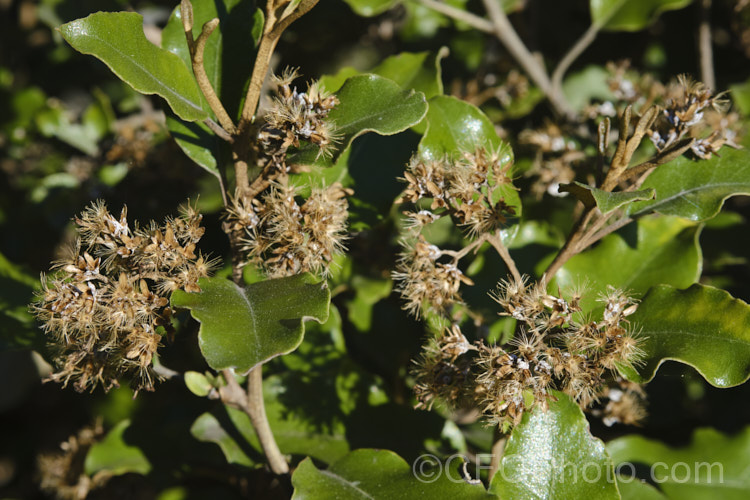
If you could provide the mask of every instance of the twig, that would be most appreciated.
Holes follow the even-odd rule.
[[[261,93],[262,85],[267,73],[274,50],[284,30],[293,22],[305,14],[315,6],[319,0],[302,0],[293,11],[281,19],[277,21],[276,12],[278,0],[269,0],[266,9],[266,17],[263,34],[257,52],[256,59],[241,116],[239,127],[239,133],[244,136],[249,131]]]
[[[417,0],[422,5],[456,20],[464,23],[480,31],[491,34],[495,34],[495,28],[492,22],[465,10],[457,8],[436,0]]]
[[[483,0],[484,5],[493,24],[495,35],[502,43],[533,81],[544,93],[557,113],[566,116],[570,116],[574,113],[563,96],[554,94],[550,79],[544,67],[529,51],[515,31],[507,17],[499,1],[495,0]]]
[[[246,393],[236,381],[233,370],[223,370],[222,373],[228,385],[219,389],[222,402],[241,410],[248,414],[264,453],[274,474],[287,474],[289,470],[288,464],[279,449],[274,438],[266,415],[262,393],[262,366],[257,366],[247,374],[248,389]]]
[[[459,251],[445,250],[441,250],[440,253],[448,256],[453,257],[455,263],[472,251],[476,251],[487,239],[486,235],[484,234],[476,240]]]
[[[206,73],[204,65],[204,53],[207,40],[219,24],[219,19],[215,18],[203,25],[201,33],[196,41],[192,38],[193,18],[192,5],[189,0],[182,0],[180,6],[184,30],[191,57],[193,72],[199,87],[211,109],[221,125],[230,135],[236,132],[235,126],[218,97]]]
[[[233,136],[222,127],[218,124],[209,118],[207,118],[202,122],[209,127],[218,137],[227,142],[231,143],[235,142]]]
[[[593,22],[587,30],[571,48],[557,65],[552,74],[551,83],[551,91],[559,99],[563,99],[562,86],[563,77],[569,68],[575,61],[589,46],[595,39],[602,26]]]
[[[699,12],[700,18],[698,32],[698,44],[700,63],[701,79],[708,88],[715,90],[716,85],[713,61],[711,25],[711,8],[712,0],[700,0],[699,5]]]
[[[500,231],[499,230],[492,235],[487,235],[486,239],[494,248],[503,260],[510,273],[517,282],[522,282],[522,277],[517,267],[506,246],[503,244]]]

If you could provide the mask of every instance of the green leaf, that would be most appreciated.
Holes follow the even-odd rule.
[[[690,4],[692,0],[590,0],[592,23],[601,26],[601,29],[612,31],[637,31],[645,28],[655,21],[663,11],[681,9]]]
[[[156,94],[166,99],[173,111],[181,118],[188,121],[194,121],[206,118],[207,114],[201,106],[202,97],[191,71],[179,57],[150,43],[143,34],[143,20],[141,15],[128,12],[98,12],[87,17],[62,25],[60,30],[65,40],[81,53],[93,55],[104,62],[117,76],[138,91],[145,94]]]
[[[638,191],[624,192],[609,192],[578,182],[574,182],[570,184],[563,184],[559,186],[559,192],[568,192],[572,194],[583,203],[586,208],[597,206],[602,214],[608,213],[629,203],[641,200],[648,200],[654,198],[655,194],[654,190],[651,188]]]
[[[580,111],[594,99],[605,101],[609,101],[614,99],[614,95],[609,87],[608,80],[611,76],[609,72],[601,66],[597,65],[590,65],[580,71],[573,73],[565,79],[562,86],[564,94],[568,102],[573,109]]]
[[[750,115],[750,78],[744,82],[730,86],[731,94],[732,99],[737,107],[744,116]]]
[[[29,304],[33,299],[35,290],[39,288],[40,284],[39,280],[29,275],[0,253],[0,350],[23,348],[32,348],[42,351],[46,341],[45,337],[40,329],[36,325],[34,318],[29,311]]]
[[[204,374],[193,371],[187,371],[184,375],[184,381],[187,388],[194,394],[200,397],[204,397],[208,395],[213,386],[213,385]]]
[[[112,475],[120,475],[128,473],[137,473],[145,475],[151,471],[151,464],[140,449],[125,442],[123,435],[130,425],[130,420],[124,420],[115,426],[102,441],[95,444],[90,448],[85,458],[84,469],[86,474],[93,475],[101,471],[106,471]]]
[[[558,286],[563,292],[587,284],[582,305],[584,312],[597,308],[596,298],[607,291],[607,285],[623,289],[638,298],[654,285],[667,284],[678,287],[687,287],[699,279],[702,268],[702,254],[698,243],[701,227],[683,219],[671,217],[651,217],[638,220],[634,241],[629,241],[631,227],[604,238],[597,247],[574,256],[558,272],[549,289],[556,291]]]
[[[391,8],[399,2],[399,0],[344,0],[351,8],[356,13],[361,16],[370,17],[378,15]]]
[[[194,318],[200,322],[199,345],[204,357],[211,368],[220,370],[232,368],[244,374],[257,365],[277,356],[294,350],[301,343],[304,333],[304,320],[313,319],[321,323],[327,319],[330,299],[330,292],[324,282],[318,282],[309,272],[291,277],[267,280],[249,285],[243,289],[228,280],[219,278],[202,278],[199,282],[202,292],[198,293],[174,292],[172,296],[172,306],[190,309]]]
[[[667,498],[655,488],[647,483],[635,478],[624,478],[620,475],[618,475],[618,489],[621,495],[621,500],[664,500]]]
[[[457,469],[460,465],[461,460],[451,460],[449,470],[428,467],[438,462],[424,462],[425,468],[416,463],[417,473],[414,472],[413,467],[396,454],[387,450],[360,449],[352,452],[335,462],[326,470],[319,470],[309,458],[302,461],[292,475],[292,483],[295,489],[292,499],[297,500],[337,499],[342,500],[375,499],[392,500],[422,498],[438,498],[487,499],[495,497],[487,493],[481,484],[473,485],[465,482]],[[426,472],[421,481],[417,476],[420,469]],[[435,477],[427,474],[440,475]]]
[[[692,442],[687,446],[672,448],[660,442],[633,435],[613,440],[607,444],[607,448],[615,464],[623,464],[618,466],[620,471],[633,471],[634,467],[628,464],[644,464],[650,466],[646,479],[652,480],[665,496],[654,496],[654,498],[667,498],[677,500],[707,500],[711,499],[734,500],[744,500],[750,497],[750,477],[747,472],[750,461],[750,428],[747,427],[739,433],[729,436],[708,428],[697,429],[693,435]]]
[[[504,163],[513,163],[513,154],[510,146],[499,138],[492,123],[483,112],[473,105],[454,97],[444,96],[435,96],[429,100],[429,109],[426,117],[427,129],[419,145],[419,154],[426,160],[436,160],[447,156],[455,158],[463,152],[470,151],[483,147],[498,151]],[[502,184],[493,194],[493,202],[497,202],[502,196],[507,204],[515,208],[517,216],[521,214],[521,202],[518,193],[511,184]]]
[[[334,162],[347,149],[355,138],[367,132],[375,132],[380,135],[393,135],[403,131],[420,122],[427,112],[427,104],[423,93],[410,90],[404,90],[396,83],[390,80],[376,75],[369,74],[355,76],[349,79],[336,94],[340,102],[330,113],[328,119],[336,124],[336,133],[341,136],[340,148],[333,158]]]
[[[307,455],[326,462],[332,462],[345,455],[349,450],[343,426],[339,422],[327,428],[322,428],[312,421],[289,411],[281,401],[286,389],[278,376],[272,376],[265,380],[263,393],[266,412],[274,437],[283,454]],[[214,413],[204,413],[196,420],[191,428],[191,434],[200,441],[213,442],[220,447],[228,462],[248,466],[254,465],[257,458],[262,456],[262,450],[249,417],[245,412],[230,407],[226,407]],[[306,397],[304,395],[294,395],[297,399]],[[315,397],[314,393],[307,397]]]
[[[514,428],[507,442],[499,468],[491,483],[490,492],[497,494],[502,498],[515,499],[561,499],[588,498],[600,500],[620,498],[614,479],[612,463],[602,442],[591,435],[586,418],[577,404],[564,393],[553,392],[558,401],[551,401],[547,412],[539,408],[530,413],[524,414],[522,422]]]
[[[443,94],[443,86],[441,74],[441,60],[448,55],[448,49],[444,46],[435,54],[428,52],[411,53],[405,52],[389,57],[370,71],[370,72],[392,80],[406,90],[413,89],[424,94],[427,99]]]
[[[644,366],[638,368],[637,373],[631,369],[625,372],[629,379],[639,382],[646,382],[652,379],[663,361],[672,360],[691,365],[711,384],[717,387],[731,387],[744,383],[750,376],[750,306],[741,300],[734,298],[726,291],[699,284],[695,284],[685,290],[679,290],[669,286],[655,287],[644,297],[637,310],[629,319],[643,339],[641,347],[646,353]]]
[[[184,122],[170,112],[166,112],[166,124],[170,134],[178,145],[191,160],[218,178],[220,177],[219,167],[222,148],[226,143],[217,136],[202,122]]]
[[[726,147],[721,149],[721,156],[715,156],[708,160],[697,161],[682,157],[660,166],[648,177],[643,185],[643,189],[652,188],[656,191],[656,200],[637,202],[628,207],[629,216],[639,216],[651,212],[680,216],[697,221],[713,218],[719,212],[726,198],[740,194],[750,194],[750,152],[746,149],[734,149]],[[750,139],[746,138],[743,144],[746,148],[750,145]]]

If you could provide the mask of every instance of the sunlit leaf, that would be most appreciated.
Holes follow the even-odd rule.
[[[664,11],[684,8],[693,0],[590,0],[592,23],[600,25],[602,29],[614,31],[637,31],[643,29],[652,23]]]
[[[268,280],[249,285],[243,289],[229,280],[218,278],[204,278],[199,281],[201,293],[186,293],[178,290],[172,294],[172,306],[190,309],[194,318],[201,322],[199,341],[201,351],[210,367],[216,370],[232,368],[241,373],[246,373],[257,365],[277,356],[294,350],[301,343],[304,333],[304,321],[309,318],[321,322],[327,320],[330,294],[325,282],[318,282],[311,274],[302,274],[290,277]]]
[[[124,420],[114,427],[101,442],[94,444],[89,450],[86,456],[84,467],[86,474],[91,475],[101,471],[106,471],[114,476],[129,473],[149,474],[152,466],[141,449],[126,442],[123,435],[130,425],[130,420]]]
[[[180,118],[190,121],[201,120],[207,116],[201,105],[202,97],[191,71],[179,57],[150,43],[145,37],[143,30],[143,17],[139,14],[128,12],[97,12],[87,17],[62,25],[60,30],[64,38],[77,50],[85,54],[93,55],[104,62],[117,76],[138,91],[145,94],[156,94],[166,99],[171,108]]]
[[[726,291],[695,283],[684,291],[668,286],[656,286],[644,297],[637,310],[629,319],[642,339],[640,347],[645,351],[644,365],[637,367],[637,372],[631,369],[624,372],[631,380],[642,382],[651,380],[662,363],[668,359],[691,365],[711,384],[718,387],[730,387],[745,383],[750,375],[750,306],[741,300],[734,298]]]
[[[603,443],[590,434],[588,422],[580,408],[571,398],[562,393],[553,392],[558,401],[551,401],[549,408],[546,412],[539,408],[524,415],[521,423],[513,429],[504,451],[500,466],[491,483],[490,491],[503,498],[544,499],[590,498],[599,500],[620,498],[615,483],[612,462],[606,451]]]

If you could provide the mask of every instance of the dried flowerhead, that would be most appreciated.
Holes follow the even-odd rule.
[[[186,206],[180,217],[167,219],[161,227],[153,222],[146,228],[130,228],[127,218],[127,209],[123,207],[119,217],[114,217],[102,201],[94,203],[75,219],[81,239],[71,251],[69,256],[55,264],[56,272],[42,280],[43,291],[33,309],[57,351],[58,370],[49,379],[67,384],[71,382],[76,390],[94,389],[100,383],[106,390],[117,385],[120,376],[131,376],[134,389],[152,390],[154,381],[152,362],[164,334],[171,332],[171,310],[168,306],[170,292],[180,289],[190,292],[199,292],[198,279],[206,276],[217,263],[196,252],[196,245],[205,231],[200,225],[202,217],[192,206]]]
[[[348,203],[345,197],[353,192],[337,183],[325,188],[313,188],[306,201],[298,197],[298,189],[291,185],[276,184],[260,199],[255,199],[248,203],[244,198],[235,198],[228,214],[228,220],[231,227],[244,232],[243,249],[248,257],[248,262],[257,265],[270,277],[288,276],[308,271],[323,276],[328,276],[334,257],[345,250],[344,244],[347,234]]]
[[[338,103],[338,99],[333,95],[326,93],[317,82],[310,83],[306,92],[300,92],[291,84],[298,76],[296,70],[288,69],[279,77],[273,77],[276,87],[276,96],[273,100],[258,133],[259,157],[261,166],[271,164],[281,171],[286,173],[286,152],[290,146],[300,147],[300,140],[307,141],[319,147],[319,155],[330,155],[332,145],[336,142],[336,136],[331,122],[325,119],[329,113]]]

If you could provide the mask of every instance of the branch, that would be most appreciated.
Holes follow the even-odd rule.
[[[711,8],[712,0],[700,0],[699,7],[700,19],[698,33],[698,46],[700,61],[701,79],[709,89],[715,90],[716,85],[713,61],[711,26]]]
[[[222,373],[228,385],[221,388],[220,393],[222,402],[245,412],[250,418],[261,446],[272,470],[276,474],[288,474],[289,470],[288,464],[278,448],[269,425],[264,406],[262,391],[262,366],[257,366],[248,373],[248,387],[246,393],[236,381],[233,370],[223,370]]]
[[[506,246],[503,244],[500,231],[499,230],[491,236],[486,237],[487,241],[491,244],[503,260],[510,273],[511,273],[516,282],[522,282],[522,277],[517,267]]]
[[[479,31],[491,34],[495,34],[495,28],[492,22],[465,10],[460,9],[436,0],[417,0],[417,2],[431,9],[455,20],[465,23]]]
[[[497,37],[534,82],[545,94],[556,112],[565,116],[570,116],[574,113],[562,95],[555,95],[548,75],[542,64],[531,54],[513,28],[498,0],[482,0],[494,27],[494,32]]]
[[[187,43],[190,53],[193,72],[199,87],[211,109],[226,132],[233,135],[236,130],[235,126],[217,95],[206,73],[204,65],[204,53],[207,40],[219,24],[219,19],[215,18],[203,25],[201,33],[196,41],[192,38],[193,18],[192,5],[189,0],[182,0],[180,6],[184,29]]]
[[[559,62],[552,75],[551,84],[551,92],[560,99],[564,99],[562,89],[562,81],[566,72],[573,63],[589,46],[595,39],[601,28],[599,24],[592,24],[581,37],[565,55],[561,61]]]

